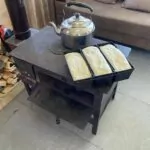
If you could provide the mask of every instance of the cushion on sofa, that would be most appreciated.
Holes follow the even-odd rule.
[[[139,11],[134,11],[122,8],[122,3],[117,3],[114,5],[110,5],[102,3],[100,3],[94,0],[82,0],[82,3],[83,2],[88,3],[94,9],[94,13],[92,17],[93,20],[96,26],[96,30],[95,34],[99,36],[100,36],[100,31],[98,30],[106,30],[111,32],[111,31],[124,34],[131,35],[143,38],[150,39],[150,14],[148,13],[142,13]],[[84,15],[88,17],[90,17],[90,15],[86,9],[82,9],[77,7],[73,7],[72,9],[67,9],[68,13],[66,13],[66,17],[71,17],[69,16],[73,15],[73,12],[80,12]],[[81,0],[75,0],[77,1],[81,1]]]
[[[106,3],[111,4],[115,4],[117,0],[97,0],[95,1]]]
[[[150,12],[150,0],[125,0],[124,5],[123,3],[123,7],[131,9],[143,11],[148,12]]]

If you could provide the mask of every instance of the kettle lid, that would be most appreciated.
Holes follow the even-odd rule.
[[[79,14],[81,13],[75,13],[74,16],[71,17],[67,19],[62,22],[61,27],[66,29],[75,28],[84,28],[92,32],[96,29],[95,28],[94,24],[92,20],[84,17]]]

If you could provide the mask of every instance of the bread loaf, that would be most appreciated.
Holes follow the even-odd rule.
[[[90,66],[93,71],[95,76],[103,75],[107,74],[112,73],[112,71],[106,60],[98,48],[93,46],[89,46],[91,47],[84,48],[82,51]]]
[[[66,61],[68,65],[68,67],[70,71],[72,77],[74,81],[85,79],[92,77],[88,67],[86,63],[80,53],[74,52],[70,53],[65,55]]]
[[[103,53],[106,57],[115,70],[116,71],[121,71],[131,69],[131,67],[123,53],[118,49],[114,46],[110,44],[103,46],[100,47],[100,48]]]

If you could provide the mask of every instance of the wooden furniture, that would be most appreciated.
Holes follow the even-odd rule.
[[[76,0],[74,1],[86,3],[93,7],[94,12],[92,16],[92,20],[93,20],[96,26],[96,29],[95,36],[101,38],[113,41],[134,47],[136,47],[148,50],[150,49],[150,41],[149,43],[150,38],[149,34],[150,30],[150,13],[137,11],[135,10],[131,10],[123,8],[122,5],[123,1],[121,0],[117,1],[117,3],[112,5],[113,4],[105,4],[96,0]],[[64,7],[65,3],[65,2],[59,0],[55,0],[56,16],[56,21],[59,25],[62,21],[63,15],[62,11]],[[73,7],[66,13],[66,17],[70,17],[75,12],[79,12],[86,16],[90,16],[90,13],[86,10],[77,7]]]

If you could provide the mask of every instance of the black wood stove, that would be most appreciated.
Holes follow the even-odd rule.
[[[56,115],[56,120],[59,124],[61,118],[70,122],[83,129],[88,122],[92,124],[92,133],[96,135],[99,120],[105,109],[110,100],[114,98],[116,91],[117,86],[117,82],[110,82],[103,84],[93,84],[87,82],[84,84],[80,84],[74,83],[68,70],[64,55],[61,54],[66,50],[61,46],[61,42],[60,38],[56,35],[51,27],[46,27],[38,33],[24,42],[11,53],[15,60],[17,66],[21,73],[21,78],[24,84],[29,95],[29,100],[41,106]],[[90,42],[89,45],[94,45],[101,42],[94,38],[91,44]]]

